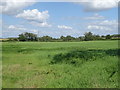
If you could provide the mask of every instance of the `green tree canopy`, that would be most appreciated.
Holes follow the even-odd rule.
[[[37,35],[32,33],[25,32],[25,33],[20,34],[18,39],[20,40],[18,41],[37,41]]]
[[[85,41],[90,41],[94,39],[94,37],[93,33],[89,32],[87,32],[83,35],[85,36]]]
[[[111,39],[112,38],[111,35],[106,35],[106,39]]]

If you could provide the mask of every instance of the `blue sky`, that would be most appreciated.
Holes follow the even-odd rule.
[[[2,12],[2,18],[0,18],[2,22],[2,36],[3,38],[10,37],[16,37],[20,34],[24,32],[29,32],[34,33],[39,35],[37,36],[44,36],[46,35],[51,36],[57,38],[61,36],[61,35],[65,36],[70,35],[76,37],[83,35],[86,32],[90,31],[94,33],[95,34],[105,35],[108,34],[117,34],[118,29],[117,31],[118,8],[117,7],[113,7],[107,8],[107,9],[101,6],[100,11],[97,7],[88,6],[88,8],[90,7],[91,9],[90,11],[86,11],[85,8],[86,3],[82,4],[70,2],[36,2],[36,3],[28,5],[26,7],[16,7],[12,8],[13,10],[14,11],[9,11],[9,10]],[[36,13],[34,16],[34,12]],[[25,10],[26,12],[26,13],[24,12]],[[93,12],[92,10],[93,8]]]

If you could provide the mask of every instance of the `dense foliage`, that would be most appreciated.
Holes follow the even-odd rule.
[[[20,40],[18,41],[37,41],[37,35],[32,33],[25,32],[25,33],[20,34],[18,39]]]
[[[85,36],[75,37],[69,35],[67,36],[62,36],[58,38],[54,38],[49,36],[45,36],[39,37],[35,34],[26,32],[21,34],[20,34],[18,38],[7,38],[10,40],[7,40],[8,41],[33,41],[48,42],[67,42],[82,41],[86,41],[101,40],[116,40],[120,39],[120,34],[109,35],[109,34],[105,36],[103,34],[102,36],[93,34],[92,32],[87,32],[83,35]],[[1,41],[6,41],[4,39]]]
[[[118,50],[119,52],[120,50],[120,49],[115,49],[111,50],[113,49],[105,50],[96,50],[90,49],[92,50],[76,50],[66,53],[63,54],[63,53],[58,54],[54,56],[52,61],[51,62],[52,64],[57,63],[64,63],[68,64],[66,63],[71,64],[78,65],[89,60],[89,61],[92,60],[96,60],[100,58],[101,59],[102,59],[107,56],[119,56]]]

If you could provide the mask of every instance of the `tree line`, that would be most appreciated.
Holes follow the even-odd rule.
[[[62,42],[77,41],[86,41],[101,40],[116,40],[120,39],[119,36],[120,38],[120,34],[108,35],[101,35],[103,36],[93,34],[92,32],[87,32],[83,35],[85,36],[75,37],[73,37],[69,35],[67,36],[62,36],[59,38],[55,38],[48,36],[38,37],[37,34],[35,34],[26,32],[18,35],[20,36],[17,38],[9,38],[8,41],[33,41],[48,42]]]

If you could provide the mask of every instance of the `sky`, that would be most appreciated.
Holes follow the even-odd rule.
[[[26,32],[28,32],[36,34],[40,37],[47,35],[55,38],[59,38],[61,36],[65,36],[70,35],[76,37],[83,36],[85,32],[91,32],[94,34],[104,35],[111,34],[117,34],[118,32],[118,3],[117,1],[119,0],[105,0],[107,1],[96,0],[90,1],[92,0],[87,0],[87,2],[40,2],[37,1],[27,2],[27,0],[21,0],[21,2],[18,2],[18,0],[4,0],[0,5],[0,25],[2,25],[2,27],[0,30],[3,32],[0,34],[1,38],[16,37],[18,37],[19,34]]]

